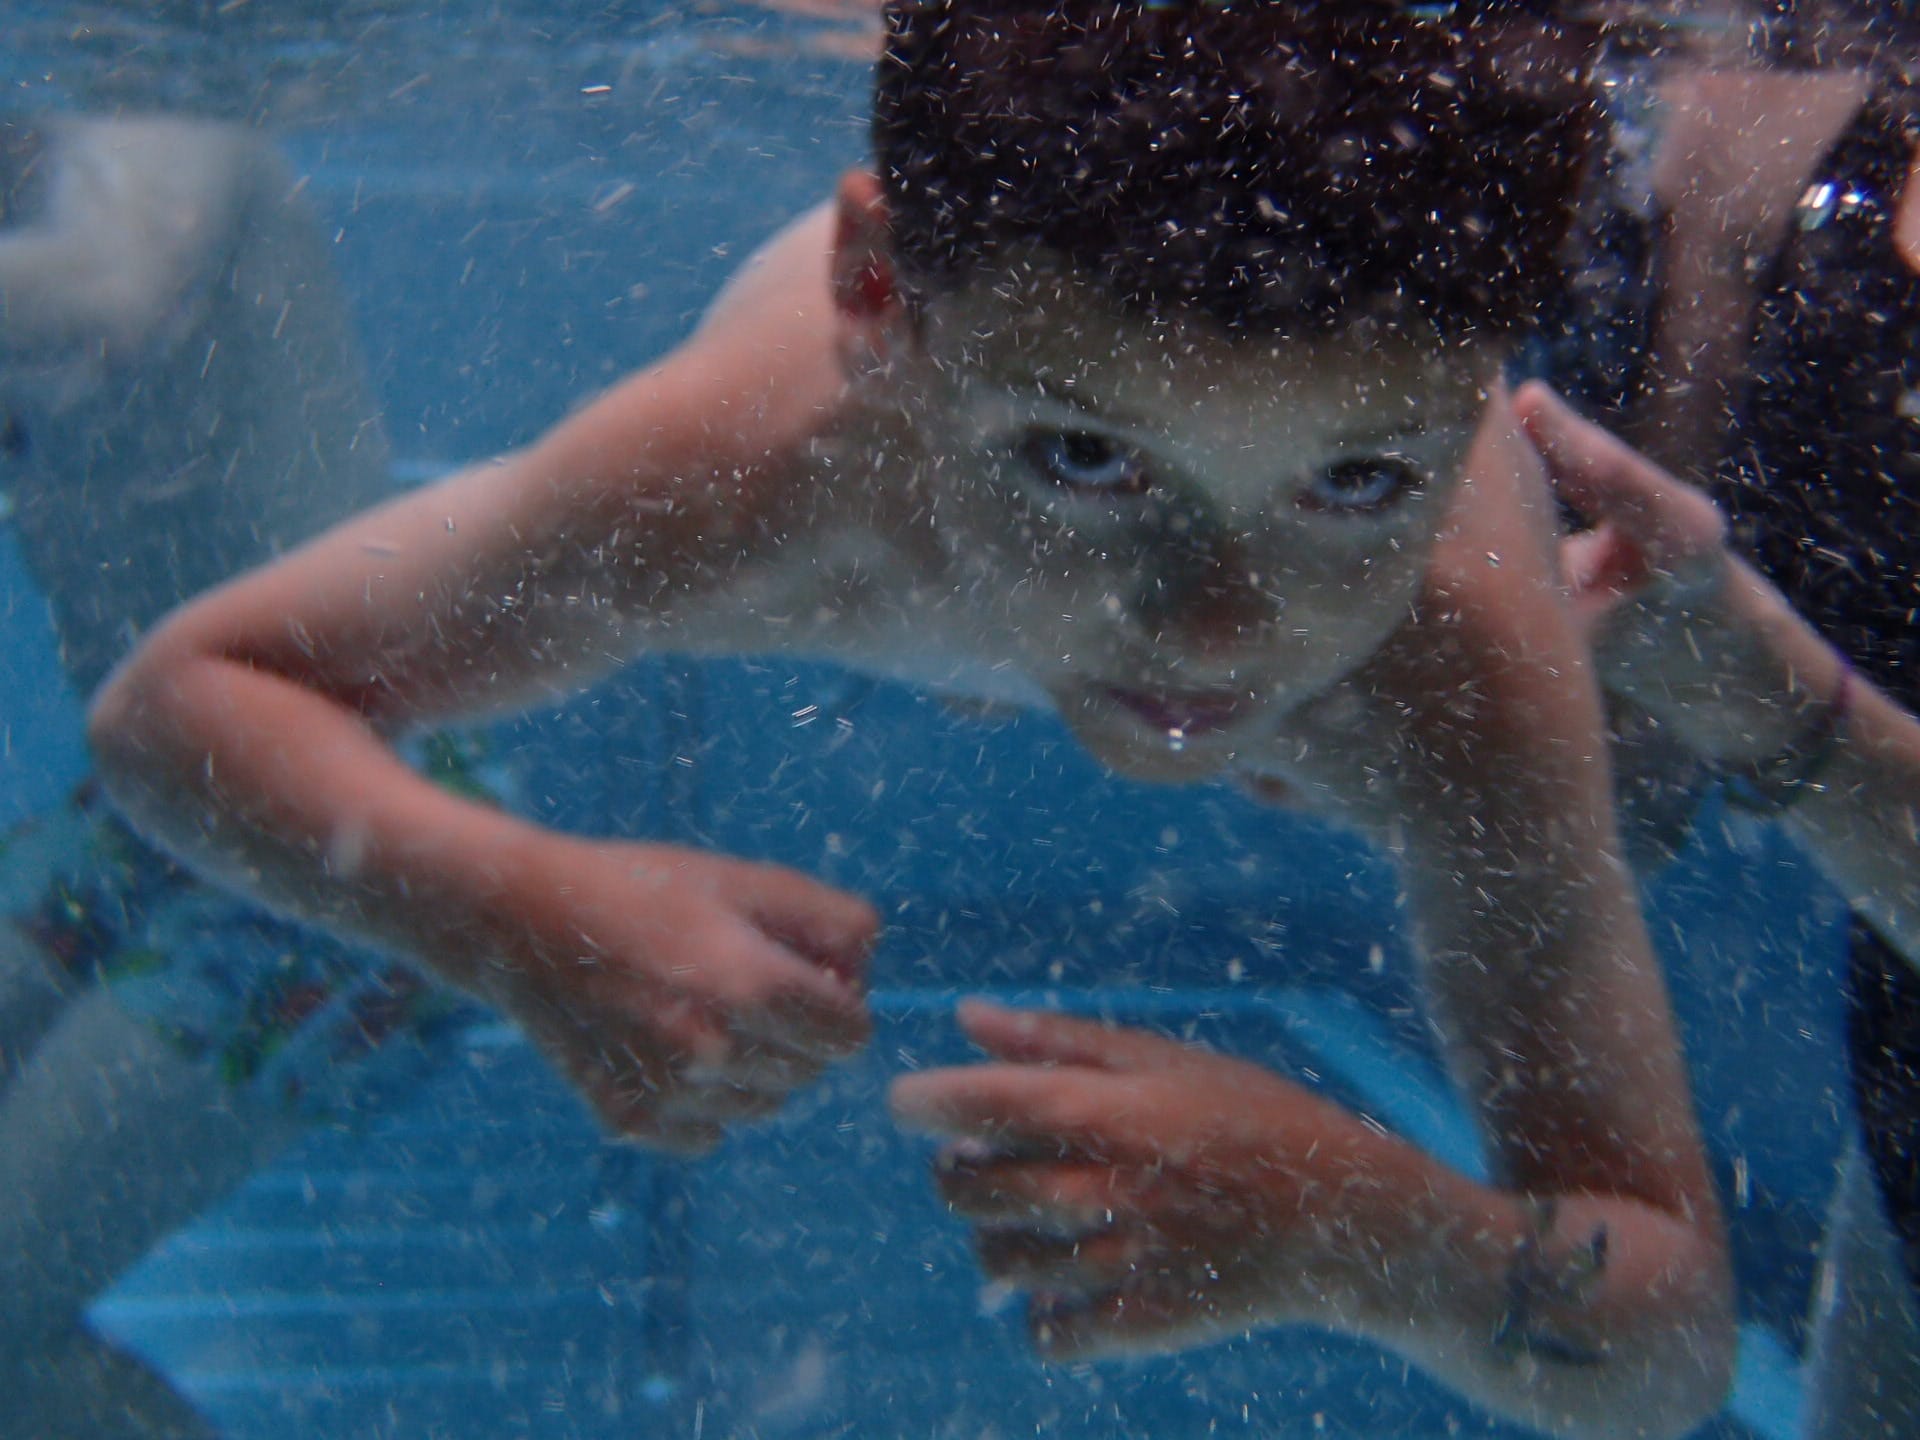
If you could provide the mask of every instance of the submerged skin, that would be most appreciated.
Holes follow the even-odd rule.
[[[1516,398],[1523,424],[1549,463],[1556,492],[1600,524],[1563,542],[1563,561],[1579,621],[1592,633],[1596,657],[1606,676],[1715,762],[1737,763],[1772,753],[1800,738],[1838,690],[1847,662],[1775,588],[1728,547],[1726,520],[1712,500],[1575,413],[1546,387],[1530,383]],[[1913,854],[1920,807],[1920,721],[1858,673],[1849,675],[1846,713],[1818,778],[1780,819],[1854,906],[1913,964],[1920,966],[1920,891]]]
[[[1823,52],[1814,66],[1755,67],[1750,56],[1694,57],[1675,65],[1662,84],[1666,113],[1652,179],[1666,216],[1667,269],[1642,392],[1619,425],[1642,456],[1537,390],[1520,397],[1527,424],[1574,508],[1603,524],[1569,540],[1567,572],[1604,676],[1700,758],[1734,766],[1799,746],[1839,711],[1816,776],[1779,819],[1885,946],[1920,966],[1920,886],[1914,851],[1920,805],[1920,726],[1886,663],[1849,637],[1841,617],[1879,615],[1884,636],[1898,638],[1910,586],[1872,556],[1883,549],[1855,506],[1868,487],[1899,473],[1853,428],[1861,414],[1847,369],[1786,364],[1763,339],[1808,189],[1891,85],[1912,40],[1910,8],[1803,4],[1796,17]],[[1825,1239],[1825,1266],[1810,1318],[1804,1436],[1909,1434],[1920,1411],[1920,1308],[1906,1278],[1885,1157],[1903,1145],[1884,1117],[1907,1100],[1883,1090],[1854,1039],[1847,1152]],[[1812,484],[1814,503],[1851,518],[1867,567],[1851,589],[1793,576],[1780,551],[1790,535],[1828,554],[1839,525],[1797,527],[1773,497],[1757,506],[1760,563],[1787,585],[1792,601],[1730,550],[1727,521],[1698,480],[1728,499],[1729,422],[1756,453],[1740,470],[1787,492]],[[1920,275],[1920,155],[1907,136],[1904,184],[1887,175],[1891,255],[1838,247],[1886,340],[1872,351],[1898,376],[1903,315],[1872,286],[1899,265]],[[1796,391],[1811,398],[1793,441],[1809,464],[1792,467],[1778,420],[1766,427],[1750,409],[1755,379],[1771,371],[1773,397]],[[1819,336],[1833,297],[1813,289],[1776,314]],[[1850,982],[1849,1028],[1875,1024],[1873,1001]],[[1849,967],[1897,963],[1853,939]],[[1911,1063],[1899,1045],[1870,1042],[1890,1071]],[[1879,26],[1848,47],[1846,25],[1870,14]],[[1888,494],[1885,527],[1901,523]],[[1804,605],[1826,634],[1794,611]]]
[[[877,181],[860,174],[748,265],[685,346],[519,452],[386,506],[178,613],[101,692],[91,729],[104,775],[128,814],[194,863],[272,904],[406,952],[515,1015],[617,1131],[696,1150],[864,1042],[863,968],[878,923],[869,905],[790,872],[677,848],[560,836],[448,794],[411,774],[387,745],[393,732],[584,685],[643,650],[799,652],[926,678],[930,651],[1019,671],[1109,766],[1165,781],[1232,775],[1350,819],[1399,856],[1452,1069],[1479,1114],[1502,1186],[1483,1187],[1275,1075],[1149,1037],[978,1006],[962,1018],[994,1063],[907,1076],[892,1097],[903,1124],[968,1141],[945,1182],[996,1272],[1037,1288],[1035,1338],[1059,1355],[1169,1348],[1276,1322],[1307,1321],[1373,1337],[1507,1415],[1573,1435],[1678,1435],[1718,1405],[1731,1366],[1732,1314],[1724,1240],[1661,982],[1615,842],[1597,693],[1553,571],[1553,513],[1537,463],[1491,383],[1499,355],[1372,323],[1309,345],[1231,340],[1196,321],[1125,314],[1047,255],[1014,255],[964,288],[908,304],[894,272]]]
[[[0,472],[18,552],[47,601],[66,683],[85,695],[127,651],[133,637],[187,595],[248,568],[390,493],[384,441],[322,237],[273,146],[242,127],[166,116],[0,116]],[[194,1408],[137,1358],[117,1352],[85,1323],[89,1303],[165,1235],[212,1206],[306,1126],[259,1090],[238,1088],[127,1008],[111,983],[94,983],[94,953],[67,964],[32,922],[38,899],[102,865],[105,892],[124,908],[116,864],[101,865],[106,823],[93,806],[62,804],[8,837],[0,957],[0,1405],[9,1435],[211,1436]],[[17,745],[7,752],[17,775],[41,757]],[[121,913],[102,928],[124,934],[137,923]]]
[[[1808,715],[1822,716],[1848,670],[1846,660],[1759,574],[1728,551],[1726,521],[1710,499],[1579,417],[1543,388],[1531,386],[1518,397],[1525,424],[1549,461],[1558,491],[1598,526],[1565,542],[1565,568],[1603,669],[1705,756],[1736,763],[1753,757],[1761,736],[1804,734]],[[1858,1141],[1848,1147],[1823,1249],[1826,1277],[1817,1289],[1803,1434],[1811,1440],[1900,1432],[1920,1407],[1920,1317],[1895,1233]],[[1920,721],[1862,676],[1850,675],[1845,710],[1818,778],[1781,818],[1786,828],[1847,898],[1909,964],[1920,965],[1920,889],[1915,882],[1916,817],[1920,817]]]
[[[261,562],[390,494],[386,445],[326,246],[287,168],[270,146],[240,127],[175,118],[69,116],[0,124],[0,468],[22,554],[54,610],[64,667],[79,696],[91,694],[135,636],[184,598]]]

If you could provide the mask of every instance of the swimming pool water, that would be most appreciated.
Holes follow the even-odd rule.
[[[631,771],[641,747],[676,746],[632,690],[666,686],[701,759],[693,787],[667,798],[687,833],[752,855],[799,861],[880,898],[893,923],[874,963],[878,1033],[869,1054],[710,1161],[679,1165],[599,1143],[572,1099],[509,1028],[481,1023],[437,1057],[420,1092],[346,1129],[319,1134],[153,1258],[95,1309],[97,1324],[158,1362],[236,1436],[459,1433],[806,1435],[1512,1435],[1388,1356],[1314,1334],[1278,1333],[1172,1360],[1045,1370],[1023,1350],[1017,1311],[981,1283],[962,1232],[930,1191],[927,1147],[896,1135],[881,1117],[884,1080],[903,1069],[961,1058],[950,1007],[961,992],[1056,1003],[1211,1041],[1319,1084],[1468,1169],[1478,1148],[1425,1043],[1398,946],[1371,957],[1392,888],[1365,852],[1333,831],[1271,815],[1223,793],[1204,802],[1103,777],[1038,716],[980,721],[905,690],[816,671],[721,666],[688,678],[663,667],[518,728],[533,795],[565,768],[568,823],[656,834],[645,797],[600,779]],[[1778,916],[1831,910],[1783,845],[1758,831],[1702,842],[1665,874],[1653,897],[1701,1072],[1702,1108],[1734,1206],[1751,1327],[1738,1407],[1715,1434],[1786,1437],[1797,1392],[1791,1352],[1836,1133],[1819,1110],[1832,1086],[1831,982]],[[762,713],[794,691],[823,706],[824,724],[786,732],[720,717]],[[783,824],[736,800],[797,769],[810,783],[781,789]],[[1750,977],[1748,1023],[1725,1025],[1727,967]],[[972,778],[1018,768],[1022,803],[994,802]]]
[[[964,714],[930,695],[784,663],[644,666],[582,699],[493,732],[530,814],[595,833],[685,839],[793,864],[877,897],[890,925],[874,968],[880,1030],[868,1055],[706,1164],[669,1163],[601,1143],[564,1089],[511,1030],[479,1021],[425,1061],[418,1090],[302,1145],[150,1257],[92,1311],[102,1331],[152,1359],[231,1436],[879,1436],[1489,1435],[1509,1433],[1382,1353],[1307,1333],[1270,1334],[1175,1360],[1045,1370],[1030,1359],[1007,1299],[987,1290],[925,1179],[926,1148],[891,1131],[879,1097],[888,1075],[961,1055],[949,1011],[963,991],[1047,999],[1207,1038],[1321,1084],[1439,1152],[1471,1164],[1475,1144],[1438,1074],[1392,927],[1392,885],[1362,849],[1326,828],[1261,811],[1225,792],[1174,795],[1102,777],[1040,716]],[[15,107],[177,106],[261,121],[279,136],[328,234],[357,311],[404,486],[518,442],[679,337],[732,264],[862,155],[865,75],[838,22],[735,7],[356,3],[337,5],[25,5],[0,65]],[[1702,1112],[1732,1209],[1751,1329],[1736,1409],[1710,1434],[1786,1436],[1811,1250],[1838,1143],[1834,902],[1778,839],[1728,820],[1651,885],[1655,920],[1689,1033]],[[77,701],[61,694],[30,586],[7,571],[0,759],[13,814],[41,808],[78,776]]]

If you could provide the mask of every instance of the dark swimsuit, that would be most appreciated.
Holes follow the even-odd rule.
[[[1715,489],[1733,518],[1737,542],[1793,603],[1866,677],[1909,710],[1920,714],[1920,328],[1920,281],[1894,248],[1895,212],[1920,139],[1920,104],[1904,86],[1887,85],[1866,105],[1816,169],[1762,288],[1746,385]],[[1855,1094],[1869,1156],[1914,1284],[1920,1288],[1920,976],[1869,924],[1855,917],[1850,940],[1848,1041]]]

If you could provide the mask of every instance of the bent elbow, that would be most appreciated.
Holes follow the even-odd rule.
[[[1570,1440],[1683,1440],[1724,1410],[1733,1387],[1738,1335],[1731,1307],[1694,1314],[1684,1326],[1665,1327],[1657,1342],[1614,1355],[1592,1372],[1591,1388],[1579,1395],[1563,1392],[1564,1404],[1544,1406],[1528,1418],[1544,1433]]]
[[[166,778],[177,766],[186,726],[178,710],[187,674],[195,661],[207,659],[188,647],[168,642],[164,627],[115,668],[90,699],[84,731],[98,781],[111,801],[139,824],[153,815],[168,787]]]
[[[142,698],[151,685],[142,672],[146,669],[144,652],[138,652],[113,670],[90,698],[86,716],[85,737],[97,771],[110,784],[129,759],[137,759],[144,749],[139,737],[150,708]]]
[[[1610,1423],[1600,1434],[1611,1437],[1624,1433],[1647,1440],[1684,1440],[1725,1409],[1733,1387],[1736,1344],[1734,1327],[1729,1323],[1723,1336],[1697,1336],[1695,1352],[1686,1360],[1674,1363],[1665,1384],[1656,1381],[1636,1389],[1643,1399],[1633,1425],[1624,1431]]]

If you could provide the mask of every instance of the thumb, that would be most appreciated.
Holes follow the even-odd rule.
[[[1612,523],[1641,553],[1648,571],[1675,571],[1720,548],[1726,538],[1726,520],[1708,496],[1668,473],[1601,427],[1579,416],[1545,385],[1530,381],[1517,395],[1514,406],[1522,426],[1547,463],[1554,491],[1592,523]]]

